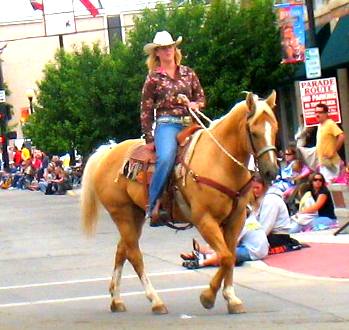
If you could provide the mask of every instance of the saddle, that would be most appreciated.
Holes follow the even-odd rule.
[[[151,150],[144,145],[140,145],[133,150],[129,158],[129,172],[134,172],[131,176],[127,174],[127,177],[135,180],[141,183],[146,182],[147,186],[150,183],[156,161],[156,154],[155,150]],[[177,153],[177,159],[180,159],[182,154],[185,152],[187,146],[191,140],[191,136],[198,130],[201,128],[198,124],[194,124],[185,128],[177,135],[177,139],[179,146]]]
[[[124,174],[128,179],[136,181],[143,184],[146,199],[148,199],[148,190],[155,167],[156,159],[156,154],[155,150],[151,150],[144,145],[140,145],[133,150],[129,156],[129,160],[124,169]],[[192,135],[201,128],[199,124],[194,124],[183,129],[177,136],[179,147],[177,151],[177,164],[187,150],[190,144]],[[173,182],[174,182],[173,177],[171,177],[163,195],[161,199],[161,209],[164,209],[168,214],[172,220],[172,210],[174,202],[175,202]]]

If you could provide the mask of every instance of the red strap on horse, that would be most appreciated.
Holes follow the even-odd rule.
[[[194,175],[194,181],[198,182],[199,183],[204,184],[213,188],[227,195],[233,199],[238,198],[246,193],[253,179],[253,175],[249,180],[239,191],[235,191],[225,186],[221,185],[221,184],[206,177],[205,177]]]
[[[181,162],[188,172],[188,173],[192,175],[194,181],[211,187],[227,195],[232,199],[237,199],[241,196],[245,194],[248,190],[253,179],[253,175],[248,181],[239,191],[235,191],[209,178],[196,175],[184,161],[185,160],[181,159]]]

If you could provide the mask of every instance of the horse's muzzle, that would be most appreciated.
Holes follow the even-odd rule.
[[[261,167],[259,170],[262,177],[265,181],[269,183],[275,179],[278,173],[278,167],[276,166],[269,166],[266,168]]]

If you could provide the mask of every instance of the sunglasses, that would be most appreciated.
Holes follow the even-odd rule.
[[[318,181],[323,182],[323,179],[321,178],[314,178],[313,181],[314,182]]]
[[[319,112],[321,111],[317,111],[316,114],[317,115],[324,114],[328,113],[324,111]]]

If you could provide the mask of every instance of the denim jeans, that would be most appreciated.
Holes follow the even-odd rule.
[[[160,198],[166,184],[168,178],[172,170],[176,160],[177,142],[176,136],[183,128],[183,124],[171,123],[157,123],[154,134],[154,139],[156,151],[156,156],[157,156],[155,168],[149,190],[149,202],[148,211],[150,214],[155,205],[158,198]]]
[[[238,245],[236,249],[236,264],[239,264],[246,261],[251,261],[251,258],[248,250],[245,246],[241,245]]]

